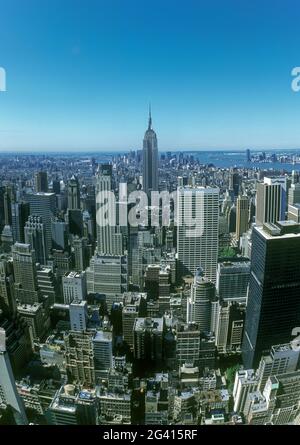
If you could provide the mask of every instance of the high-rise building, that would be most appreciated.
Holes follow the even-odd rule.
[[[236,211],[236,235],[238,242],[240,238],[248,229],[249,213],[249,204],[248,197],[246,196],[240,196],[237,198]]]
[[[123,255],[123,243],[122,234],[120,228],[117,224],[117,218],[115,204],[111,198],[112,186],[112,166],[105,164],[99,166],[96,182],[96,213],[97,250],[100,255],[108,254],[109,255]],[[105,206],[106,212],[103,212],[102,206]],[[103,213],[103,218],[99,216],[102,211]],[[106,213],[107,217],[104,217]]]
[[[285,219],[286,204],[286,200],[287,184],[286,177],[270,177],[272,178],[265,177],[263,182],[257,182],[256,209],[256,225],[262,225],[265,223],[275,223],[280,220],[281,221]]]
[[[64,335],[66,364],[66,368],[72,379],[83,385],[91,386],[95,385],[94,361],[93,344],[94,331],[89,331],[77,330],[79,331],[70,330]]]
[[[212,282],[207,280],[203,275],[203,270],[199,268],[196,272],[194,282],[191,286],[191,293],[190,297],[187,302],[187,323],[197,323],[199,327],[200,331],[209,332],[211,325],[211,304],[215,297],[215,286]]]
[[[47,298],[50,305],[54,304],[56,299],[57,289],[57,284],[52,270],[51,267],[45,266],[40,266],[37,270],[37,283],[40,294],[43,299]]]
[[[112,369],[113,355],[113,336],[111,330],[101,330],[96,332],[93,338],[93,348],[94,358],[95,376],[96,380],[106,375],[111,367]]]
[[[39,302],[40,298],[38,289],[36,268],[36,264],[35,251],[30,248],[32,247],[28,244],[15,243],[12,249],[13,264],[14,268],[15,286],[15,296],[21,303],[30,304],[34,303]]]
[[[43,223],[45,227],[46,244],[47,256],[49,256],[51,250],[52,244],[52,238],[51,221],[55,215],[56,207],[56,203],[55,194],[51,193],[39,192],[40,193],[30,194],[26,195],[26,199],[30,206],[30,214],[35,215],[41,217]]]
[[[87,303],[88,302],[84,301],[72,300],[74,301],[71,301],[69,306],[70,320],[71,330],[76,331],[85,331],[87,327],[87,320],[88,316],[87,311]]]
[[[45,226],[42,220],[42,218],[38,216],[34,216],[30,215],[26,223],[24,228],[25,242],[26,244],[30,244],[31,248],[35,251],[36,258],[36,262],[41,263],[39,264],[46,265],[46,255],[47,257],[46,246]]]
[[[262,356],[259,365],[257,372],[258,382],[258,389],[263,390],[268,378],[271,376],[296,371],[299,365],[300,350],[298,348],[294,348],[292,343],[286,343],[272,346],[268,354]]]
[[[246,367],[251,368],[257,366],[263,352],[270,349],[272,345],[290,341],[292,329],[300,325],[300,225],[289,221],[283,221],[276,224],[267,224],[262,227],[254,227],[252,241],[252,256],[255,260],[251,262],[251,271],[249,285],[249,291],[243,343],[243,360]]]
[[[178,273],[180,277],[189,274],[194,275],[199,266],[203,269],[205,277],[214,283],[216,282],[216,276],[218,252],[219,211],[219,189],[207,187],[182,187],[178,189],[177,210],[177,238],[178,260]]]
[[[178,366],[182,366],[186,363],[192,364],[197,367],[199,363],[200,337],[200,331],[198,325],[193,323],[187,324],[178,324],[176,331],[176,357]]]
[[[122,321],[122,326],[123,336],[124,340],[129,347],[133,350],[134,344],[134,325],[136,318],[143,317],[146,315],[146,300],[147,294],[143,293],[133,293],[129,292],[124,294],[123,300]]]
[[[80,272],[76,272],[72,271],[73,272],[66,273],[62,280],[63,289],[64,303],[69,305],[73,300],[80,301],[85,300],[87,295],[86,282],[86,275],[85,271]]]
[[[15,311],[16,304],[14,296],[14,288],[13,267],[13,263],[10,258],[8,258],[4,255],[0,257],[0,310],[4,311],[6,315],[8,313],[13,314]]]
[[[67,190],[68,196],[67,194],[68,204],[68,209],[71,210],[79,210],[80,208],[80,189],[79,182],[77,177],[73,175],[69,181],[68,180]]]
[[[12,223],[12,230],[13,238],[14,242],[17,242],[24,243],[25,240],[24,235],[24,228],[30,214],[30,208],[29,203],[21,202],[22,203],[17,203],[13,202],[11,205]]]
[[[60,249],[64,250],[67,248],[68,244],[68,230],[67,223],[63,220],[59,220],[58,218],[54,218],[51,223],[52,239],[52,245],[54,249]]]
[[[42,171],[35,173],[35,188],[36,192],[42,192],[47,193],[48,191],[48,181],[47,172],[43,171]]]
[[[218,263],[216,287],[219,298],[224,301],[235,301],[241,303],[245,303],[247,300],[247,296],[248,286],[250,274],[250,261],[243,261],[239,260],[237,261],[226,261]]]
[[[148,129],[146,130],[143,142],[143,189],[149,197],[151,195],[151,191],[158,191],[158,152],[157,137],[155,132],[152,128],[152,121],[151,110],[149,110],[149,116]]]
[[[136,360],[143,360],[148,361],[161,362],[163,358],[163,342],[164,320],[163,318],[151,318],[136,318],[134,326],[134,356]]]
[[[300,183],[298,182],[294,183],[292,183],[289,189],[288,194],[288,204],[292,205],[300,203]]]
[[[0,327],[0,395],[0,403],[10,407],[13,411],[14,418],[16,423],[20,425],[28,425],[28,420],[25,411],[24,405],[22,400],[18,393],[10,361],[9,356],[6,349],[6,333],[4,329]]]
[[[106,301],[108,310],[110,310],[113,303],[122,301],[122,294],[128,290],[128,275],[127,256],[95,255],[91,258],[90,265],[86,270],[87,282],[87,293],[97,293],[106,295]]]
[[[239,413],[243,413],[247,399],[249,394],[257,391],[258,387],[258,379],[253,369],[249,369],[245,370],[241,369],[236,372],[233,390],[234,408],[234,412]]]

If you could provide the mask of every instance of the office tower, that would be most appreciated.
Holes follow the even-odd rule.
[[[265,223],[276,223],[276,221],[282,221],[285,219],[286,203],[286,198],[287,182],[285,177],[281,177],[269,178],[265,177],[263,182],[257,182],[256,209],[256,225],[262,225]]]
[[[4,329],[0,327],[0,395],[0,403],[10,407],[13,411],[14,418],[16,423],[20,425],[27,425],[28,422],[23,402],[18,393],[8,353],[6,349],[6,333]]]
[[[1,238],[2,248],[4,252],[8,253],[11,251],[11,247],[13,244],[13,236],[12,229],[10,225],[5,225],[1,234]]]
[[[291,341],[291,343],[281,344],[272,346],[268,354],[262,356],[259,365],[257,372],[258,382],[258,389],[263,390],[268,378],[271,376],[296,371],[300,364],[299,362],[300,350],[294,348]]]
[[[37,283],[41,298],[45,300],[47,297],[48,303],[49,305],[53,305],[55,303],[57,291],[57,286],[53,272],[51,268],[46,266],[39,266],[39,268],[37,268]]]
[[[251,162],[251,153],[249,149],[247,149],[246,152],[246,160],[247,162]]]
[[[110,310],[113,303],[122,301],[122,294],[128,290],[128,273],[127,256],[94,255],[90,261],[90,266],[86,269],[87,283],[87,294],[94,293],[106,294],[106,301],[108,310]]]
[[[219,298],[224,301],[235,301],[241,303],[245,303],[247,300],[247,296],[248,286],[250,274],[250,261],[239,261],[226,261],[218,263],[216,288]]]
[[[251,262],[251,271],[249,283],[249,291],[243,343],[243,360],[246,368],[256,367],[264,350],[268,350],[273,345],[290,341],[292,329],[300,325],[300,269],[299,265],[300,245],[300,225],[289,221],[284,221],[276,224],[267,224],[262,227],[255,227],[252,236],[252,258],[257,259]]]
[[[232,192],[234,198],[236,198],[237,197],[239,193],[240,181],[239,173],[235,171],[232,169],[229,176],[229,191]]]
[[[42,192],[47,193],[48,191],[48,181],[47,172],[42,171],[35,173],[35,190],[37,193]]]
[[[216,275],[218,252],[219,209],[219,188],[187,187],[182,188],[178,188],[177,210],[177,238],[178,260],[178,273],[180,277],[189,274],[194,274],[199,266],[203,269],[205,277],[209,280],[215,283],[216,279]]]
[[[67,189],[68,209],[71,210],[79,210],[80,208],[80,188],[78,178],[73,175],[69,181],[68,180]]]
[[[50,326],[50,321],[48,317],[48,320],[43,308],[43,304],[36,302],[32,304],[25,304],[20,303],[17,307],[17,311],[20,316],[26,323],[29,329],[30,335],[33,343],[35,341],[37,342],[41,341],[46,331]]]
[[[100,331],[96,331],[95,335],[93,338],[93,347],[94,361],[95,375],[96,381],[101,378],[106,377],[110,368],[112,368],[113,356],[113,336],[111,330],[102,330]]]
[[[248,229],[249,213],[249,204],[248,197],[246,196],[240,196],[237,198],[236,211],[236,235],[238,242],[240,238]]]
[[[53,180],[52,185],[52,192],[56,194],[54,195],[59,195],[61,191],[60,184],[60,182],[58,178],[57,178]]]
[[[96,210],[97,214],[96,219],[97,245],[97,250],[99,254],[104,255],[104,254],[111,255],[123,255],[123,243],[122,234],[120,228],[117,224],[116,218],[117,218],[115,205],[111,198],[112,186],[112,165],[102,164],[104,165],[99,165],[99,169],[96,180]],[[101,218],[102,206],[106,209],[106,217]]]
[[[67,213],[68,229],[70,234],[74,236],[82,237],[83,235],[84,228],[83,221],[83,215],[81,210],[79,209],[75,209],[71,210],[69,209]]]
[[[228,231],[229,233],[233,233],[236,232],[236,218],[237,220],[236,211],[236,207],[234,203],[233,203],[231,207],[227,210],[226,217],[227,221]]]
[[[41,217],[43,223],[45,227],[46,244],[47,258],[50,254],[52,243],[52,239],[51,222],[55,214],[56,208],[55,195],[54,193],[50,193],[38,192],[40,193],[30,194],[26,195],[26,200],[30,205],[30,214]]]
[[[219,313],[217,326],[216,333],[216,345],[219,353],[226,353],[227,347],[227,342],[229,329],[230,311],[230,302],[221,302],[219,309]]]
[[[22,303],[28,304],[32,304],[40,300],[37,282],[36,265],[35,251],[31,249],[30,245],[28,244],[15,243],[12,249],[13,264],[14,268],[15,288],[15,297]]]
[[[146,315],[146,300],[147,294],[143,293],[133,293],[129,292],[124,294],[123,299],[122,322],[122,329],[124,342],[133,350],[134,344],[134,327],[135,319]]]
[[[14,288],[13,267],[13,263],[10,259],[5,257],[3,254],[0,258],[0,310],[4,311],[6,315],[7,313],[12,314],[15,312],[16,306],[14,295]]]
[[[249,394],[257,391],[258,387],[258,379],[253,369],[249,369],[245,370],[241,369],[236,372],[233,390],[234,408],[234,412],[239,413],[243,413],[247,399]]]
[[[145,280],[144,289],[150,299],[157,299],[159,294],[159,281],[160,265],[158,264],[151,264],[146,267],[146,269],[144,279]]]
[[[66,369],[72,380],[88,387],[95,385],[94,360],[93,346],[93,342],[92,342],[94,334],[92,331],[77,331],[71,330],[64,334],[66,365]]]
[[[197,269],[193,284],[191,286],[191,292],[190,297],[187,302],[187,323],[197,323],[199,327],[200,331],[204,331],[206,332],[210,331],[211,321],[211,303],[215,297],[215,285],[210,281],[205,278],[203,274],[203,269]]]
[[[205,368],[212,369],[216,369],[216,350],[215,341],[216,343],[215,336],[210,332],[206,333],[202,332],[200,335],[200,344],[199,357],[199,361],[198,365],[200,373],[204,372]]]
[[[42,221],[42,218],[38,216],[29,216],[29,218],[25,225],[24,231],[25,241],[26,244],[30,244],[31,249],[35,251],[36,261],[37,262],[43,265],[47,264],[46,263],[46,254],[47,256],[46,247],[45,226]]]
[[[11,186],[6,186],[5,189],[3,199],[4,219],[4,224],[8,226],[11,226],[12,222],[11,207],[11,203],[14,202],[14,192]]]
[[[30,214],[30,208],[29,203],[22,202],[20,203],[13,202],[11,205],[12,223],[12,230],[13,238],[14,242],[17,242],[24,243],[25,240],[24,235],[24,228]]]
[[[60,220],[56,218],[51,221],[51,223],[52,243],[53,249],[59,250],[60,249],[64,250],[67,248],[68,244],[68,228],[67,224],[64,220]]]
[[[288,220],[293,221],[297,223],[300,223],[300,204],[294,203],[296,204],[291,205],[290,203],[288,206]]]
[[[57,278],[61,277],[71,270],[72,268],[72,258],[69,252],[68,251],[58,250],[53,250],[52,254],[53,256],[53,262],[54,266],[55,274]]]
[[[73,272],[66,273],[62,280],[63,289],[64,303],[69,305],[73,300],[80,301],[85,300],[87,295],[86,275],[85,271],[80,272],[76,272],[72,271]]]
[[[75,266],[75,270],[80,271],[84,270],[88,266],[90,259],[92,255],[92,247],[88,240],[88,238],[84,237],[80,238],[78,237],[74,237],[73,240],[74,256]]]
[[[198,325],[194,323],[184,324],[178,323],[176,331],[176,358],[178,366],[182,366],[186,363],[192,364],[197,367],[199,363],[200,337],[200,331]]]
[[[68,384],[61,387],[59,391],[57,391],[46,413],[46,417],[48,425],[93,425],[97,424],[97,401],[95,391],[90,391],[76,387],[75,385]]]
[[[70,304],[69,309],[71,330],[74,331],[85,331],[87,327],[87,321],[88,317],[87,308],[87,302],[85,301],[74,300],[70,302]]]
[[[164,320],[163,318],[136,318],[134,326],[134,356],[136,360],[144,360],[148,361],[161,362],[163,358],[163,342]]]
[[[143,142],[143,189],[149,197],[151,195],[151,191],[158,191],[158,153],[157,138],[156,134],[152,128],[152,121],[151,110],[149,110],[149,116],[148,129],[146,130]]]
[[[296,182],[298,183],[292,183],[289,189],[288,194],[288,203],[289,205],[300,204],[300,183]]]

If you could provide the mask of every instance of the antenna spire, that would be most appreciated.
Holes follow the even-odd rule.
[[[151,107],[151,103],[149,103],[149,118],[148,129],[150,130],[152,126],[152,122]]]

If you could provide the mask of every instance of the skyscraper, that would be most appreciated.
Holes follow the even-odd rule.
[[[269,222],[274,223],[277,221],[285,219],[286,203],[286,196],[287,186],[285,177],[279,177],[269,178],[265,177],[263,182],[257,183],[256,210],[256,225],[262,225]]]
[[[146,130],[143,142],[143,189],[150,197],[151,191],[158,191],[158,154],[157,137],[155,132],[152,128],[152,123],[151,108],[149,111],[149,116],[148,129]]]
[[[50,193],[38,192],[40,193],[30,194],[26,195],[26,199],[30,206],[30,214],[38,216],[42,218],[42,221],[45,227],[46,245],[47,256],[49,256],[51,250],[52,244],[52,237],[51,222],[55,214],[56,206],[56,201],[54,193]]]
[[[76,210],[80,209],[80,188],[78,179],[74,174],[68,182],[67,190],[68,194],[67,199],[68,197],[68,209],[71,210]]]
[[[245,261],[239,260],[237,261],[227,261],[218,263],[217,278],[216,289],[217,287],[217,292],[221,300],[228,301],[233,301],[241,303],[246,303],[247,299],[247,292],[250,274],[250,261]]]
[[[205,277],[215,283],[216,281],[216,276],[218,252],[219,209],[219,189],[208,187],[179,187],[177,193],[178,193],[177,204],[177,238],[178,260],[178,273],[180,277],[190,274],[194,274],[199,266],[203,269]]]
[[[267,224],[262,227],[254,227],[252,241],[252,258],[250,279],[248,301],[242,350],[244,363],[247,368],[256,367],[264,351],[269,350],[272,345],[288,342],[291,338],[292,329],[300,325],[300,225],[289,221]]]
[[[39,302],[39,294],[37,280],[35,251],[30,248],[32,247],[28,244],[15,243],[12,249],[13,264],[14,268],[15,286],[15,296],[21,303],[30,304],[34,303]]]
[[[112,166],[107,164],[99,165],[99,169],[96,182],[96,211],[98,215],[96,219],[97,225],[97,250],[100,255],[123,255],[123,247],[122,234],[119,226],[116,225],[116,211],[114,204],[110,198],[110,193],[112,190]],[[107,203],[107,220],[98,216],[102,212],[101,207]]]
[[[30,216],[26,224],[24,229],[25,241],[26,244],[30,244],[32,249],[35,250],[36,261],[43,265],[47,264],[46,263],[46,244],[45,231],[45,227],[42,221],[42,218],[38,216]]]
[[[211,304],[215,296],[215,287],[213,283],[204,278],[203,274],[203,270],[199,268],[196,272],[194,282],[191,287],[191,294],[188,300],[187,305],[187,323],[196,323],[201,331],[209,332],[211,324]]]
[[[36,192],[43,192],[47,193],[48,191],[48,181],[47,172],[43,171],[42,171],[35,173],[35,184]]]
[[[240,196],[237,198],[236,213],[236,235],[238,242],[243,233],[247,232],[248,228],[249,214],[249,204],[248,197],[246,196]]]

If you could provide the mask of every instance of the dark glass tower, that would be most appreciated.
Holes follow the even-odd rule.
[[[149,118],[148,129],[146,130],[143,142],[143,189],[150,197],[151,191],[158,191],[158,154],[157,137],[155,132],[152,128],[152,123],[151,110],[149,110]]]
[[[294,327],[300,326],[300,225],[291,221],[285,221],[274,224],[266,224],[262,227],[254,227],[252,241],[252,257],[248,301],[242,350],[244,364],[246,368],[252,368],[257,366],[263,352],[270,349],[272,345],[289,342],[291,338],[291,332]]]

